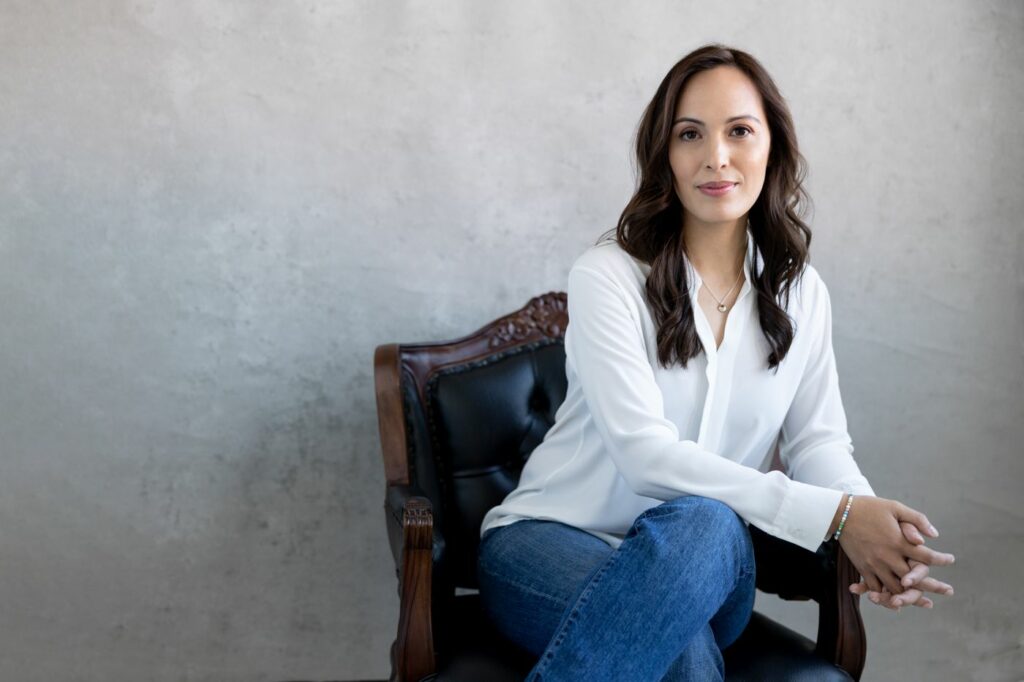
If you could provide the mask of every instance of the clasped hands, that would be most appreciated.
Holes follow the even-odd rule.
[[[840,545],[862,577],[861,581],[848,587],[852,593],[867,596],[872,602],[897,611],[904,606],[914,605],[923,608],[933,608],[934,603],[925,593],[953,595],[953,586],[929,576],[930,566],[944,566],[952,564],[956,558],[951,554],[939,552],[925,546],[925,536],[937,538],[938,532],[924,514],[893,500],[867,496],[855,496],[846,522],[839,539]]]

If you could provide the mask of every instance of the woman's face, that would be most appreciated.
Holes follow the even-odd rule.
[[[770,146],[770,135],[759,91],[750,79],[736,67],[720,66],[691,76],[677,102],[669,147],[669,157],[677,194],[683,206],[684,224],[708,226],[746,224],[746,216],[760,194],[764,183]]]

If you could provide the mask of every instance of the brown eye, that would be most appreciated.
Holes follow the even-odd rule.
[[[696,135],[696,131],[692,129],[688,129],[679,134],[679,139],[686,141],[690,141],[696,138],[693,137],[687,137],[687,135],[692,134]]]
[[[745,137],[752,133],[753,131],[747,127],[743,126],[739,126],[733,130],[734,133],[738,131],[744,131],[745,135],[738,135],[738,137]]]

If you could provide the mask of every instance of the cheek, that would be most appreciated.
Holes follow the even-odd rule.
[[[751,177],[756,178],[762,181],[766,175],[767,166],[769,155],[769,149],[763,149],[756,152],[749,157],[748,162],[747,170]]]
[[[669,155],[669,162],[673,174],[677,176],[681,174],[683,166],[681,156],[678,152],[674,151]]]
[[[766,170],[769,161],[770,155],[770,143],[764,146],[760,151],[759,164],[762,170],[762,174],[764,174]]]
[[[699,162],[695,162],[691,155],[683,153],[676,153],[670,156],[670,166],[675,181],[676,187],[685,192],[692,185],[691,181],[700,169]]]
[[[670,160],[670,166],[673,177],[674,184],[678,191],[686,186],[686,172],[682,163],[680,163],[678,159],[674,158]]]

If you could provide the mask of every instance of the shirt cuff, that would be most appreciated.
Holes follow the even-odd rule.
[[[855,495],[878,497],[873,490],[866,478],[862,476],[857,476],[845,480],[841,480],[829,487],[848,493]]]
[[[784,498],[776,517],[775,524],[779,537],[813,552],[817,551],[824,539],[844,495],[844,491],[807,484],[791,480],[789,490]]]

